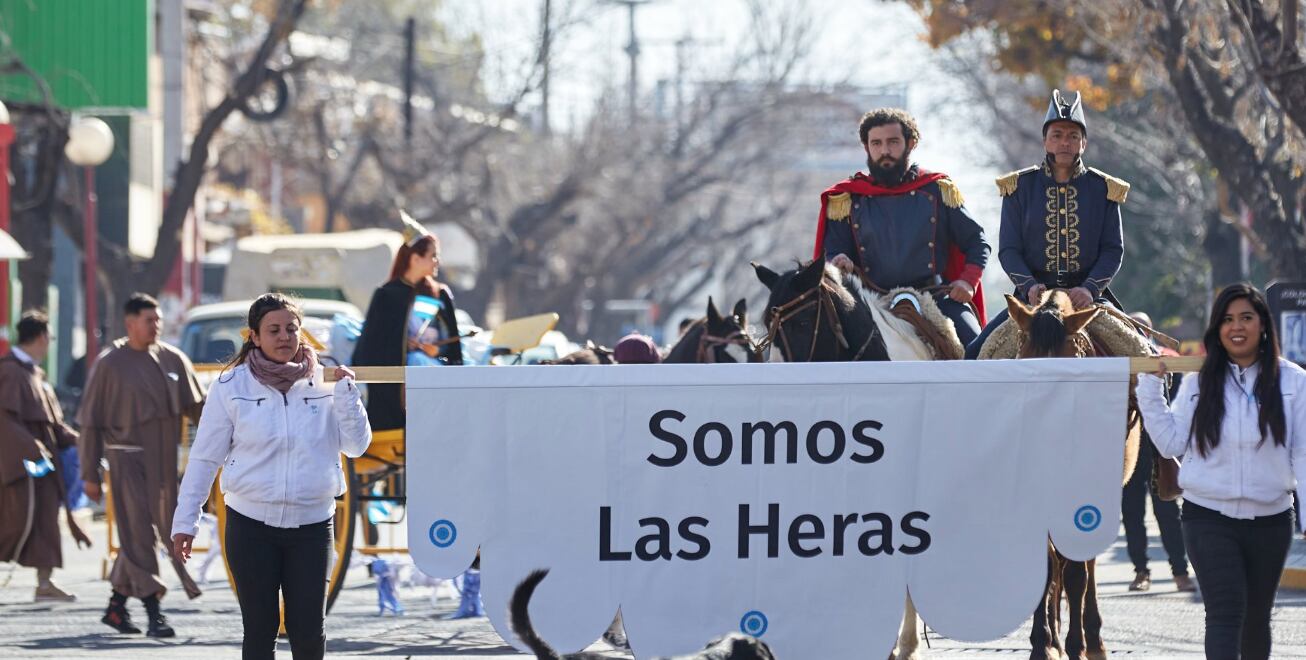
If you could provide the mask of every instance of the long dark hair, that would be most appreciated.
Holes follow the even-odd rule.
[[[1235,300],[1246,299],[1257,313],[1262,325],[1257,361],[1261,370],[1253,389],[1259,405],[1258,426],[1263,444],[1267,436],[1272,436],[1276,445],[1283,446],[1286,441],[1285,419],[1280,383],[1278,339],[1266,299],[1260,291],[1249,284],[1240,283],[1228,286],[1219,293],[1213,305],[1203,340],[1207,356],[1199,375],[1199,396],[1189,435],[1194,439],[1200,455],[1204,457],[1221,442],[1221,428],[1225,412],[1224,393],[1230,358],[1220,339],[1220,330],[1229,307]]]
[[[256,347],[252,340],[253,334],[257,332],[262,319],[270,312],[281,310],[290,311],[295,317],[298,324],[302,325],[303,319],[303,313],[300,307],[289,297],[280,293],[267,293],[256,299],[252,304],[248,312],[247,321],[248,332],[240,349],[232,360],[225,365],[220,375],[225,374],[228,370],[246,362],[248,356]]]
[[[390,280],[402,280],[406,274],[410,264],[412,256],[424,254],[430,250],[439,251],[440,245],[438,238],[433,234],[429,234],[417,240],[411,247],[405,243],[401,245],[395,256],[390,274]],[[419,294],[437,297],[440,289],[433,277],[424,277],[413,285]]]

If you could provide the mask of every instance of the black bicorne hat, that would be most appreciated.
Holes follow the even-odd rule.
[[[1072,102],[1066,102],[1059,90],[1053,90],[1051,99],[1043,127],[1043,132],[1045,136],[1049,126],[1052,122],[1063,121],[1069,121],[1077,124],[1087,136],[1087,130],[1086,119],[1082,103],[1082,95],[1077,91]]]

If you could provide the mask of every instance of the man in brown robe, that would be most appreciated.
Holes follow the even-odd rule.
[[[60,406],[38,363],[44,360],[50,344],[48,318],[42,313],[33,311],[24,314],[17,325],[18,343],[0,361],[0,561],[11,561],[37,570],[36,601],[71,602],[77,599],[61,589],[51,581],[53,569],[62,567],[61,535],[58,522],[58,514],[66,499],[59,451],[77,444],[78,433],[64,423]],[[68,527],[79,545],[90,546],[90,540],[69,513]]]
[[[178,446],[182,435],[182,416],[197,420],[205,397],[189,359],[178,349],[158,339],[162,326],[157,303],[151,296],[136,293],[124,306],[127,336],[114,342],[96,361],[90,372],[78,416],[82,431],[80,455],[86,494],[97,502],[102,497],[101,459],[107,459],[113,513],[120,547],[109,576],[113,592],[102,622],[120,632],[138,633],[126,610],[126,598],[141,598],[148,612],[148,636],[172,637],[175,633],[159,610],[159,600],[167,591],[159,575],[158,544],[167,542],[177,498],[178,482]],[[172,563],[188,596],[195,599],[201,592],[182,564],[174,558]]]

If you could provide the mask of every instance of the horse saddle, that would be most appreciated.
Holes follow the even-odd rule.
[[[911,325],[915,330],[918,337],[934,355],[936,360],[956,360],[964,358],[964,351],[951,320],[938,311],[933,299],[918,291],[904,288],[891,291],[887,297],[889,311],[893,315]],[[929,314],[931,308],[934,314]]]

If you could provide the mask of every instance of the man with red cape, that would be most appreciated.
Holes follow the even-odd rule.
[[[934,296],[940,311],[952,321],[963,347],[980,333],[985,321],[980,280],[990,252],[982,227],[966,212],[960,190],[945,174],[925,171],[910,160],[921,134],[912,115],[900,109],[878,109],[867,113],[861,120],[859,135],[868,157],[869,174],[858,173],[823,192],[814,258],[822,257],[845,272],[857,272],[868,286],[885,291],[899,287],[936,288]]]

